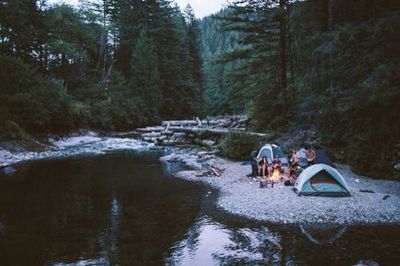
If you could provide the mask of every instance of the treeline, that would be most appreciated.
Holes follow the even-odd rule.
[[[231,77],[239,68],[241,64],[240,60],[236,61],[227,62],[223,64],[217,64],[218,59],[226,53],[234,50],[240,47],[238,40],[242,33],[234,31],[222,31],[223,22],[213,16],[209,16],[202,19],[200,24],[201,36],[201,51],[203,59],[203,69],[205,80],[205,85],[204,98],[207,104],[207,114],[215,115],[227,113],[244,113],[243,105],[237,105],[237,100],[241,101],[243,99],[235,99],[235,89],[237,81]],[[228,13],[228,9],[223,9],[215,15],[219,17],[223,17]]]
[[[114,0],[82,0],[78,9],[67,5],[47,5],[45,0],[12,0],[0,2],[0,134],[7,138],[17,138],[55,133],[60,134],[82,128],[91,128],[109,130],[123,130],[158,122],[163,118],[189,117],[200,113],[203,105],[202,94],[203,86],[202,63],[199,47],[199,32],[198,23],[189,5],[182,13],[176,5],[167,0],[130,1]]]
[[[238,46],[232,51],[228,50],[235,45],[230,44],[220,49],[229,51],[217,59],[221,66],[235,62],[237,67],[220,77],[234,86],[215,86],[207,88],[207,99],[218,97],[218,101],[208,101],[211,109],[224,106],[226,112],[237,112],[239,108],[249,114],[258,130],[276,130],[283,133],[313,129],[317,130],[317,141],[335,153],[338,158],[352,163],[359,170],[365,173],[379,175],[385,174],[394,175],[393,164],[400,151],[400,109],[398,105],[400,98],[400,43],[399,35],[400,15],[399,1],[394,0],[351,1],[345,0],[318,0],[300,1],[278,0],[239,0],[234,2],[225,12],[210,19],[202,20],[203,28],[207,29],[212,23],[218,26],[220,30],[238,37]]]

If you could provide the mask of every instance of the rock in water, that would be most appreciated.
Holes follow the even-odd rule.
[[[385,200],[389,198],[391,196],[387,195],[383,197],[383,200]]]
[[[11,166],[7,166],[3,168],[3,173],[7,174],[5,175],[10,175],[16,172],[16,170]]]
[[[359,260],[361,261],[357,262],[358,263],[353,266],[378,266],[380,265],[376,262],[372,260]]]

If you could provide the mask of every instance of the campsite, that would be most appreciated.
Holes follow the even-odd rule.
[[[180,162],[192,169],[175,173],[177,177],[192,181],[203,182],[220,190],[221,194],[217,204],[222,208],[230,212],[257,220],[288,224],[315,224],[319,223],[332,224],[364,224],[399,223],[399,188],[400,184],[396,181],[389,181],[375,180],[354,174],[347,165],[337,165],[338,171],[329,166],[322,167],[336,177],[337,183],[329,182],[320,189],[334,190],[333,193],[319,192],[313,189],[311,193],[308,191],[311,178],[321,173],[321,164],[314,165],[305,170],[295,186],[285,186],[283,181],[279,181],[273,186],[260,187],[257,179],[246,177],[251,170],[249,165],[239,161],[235,162],[214,156],[204,159],[201,151],[188,154],[184,151],[177,151],[160,159],[165,162]],[[212,166],[222,170],[222,174],[218,176],[214,174],[206,175],[198,174]],[[338,188],[336,184],[341,184]]]
[[[0,266],[68,266],[169,265],[196,266],[231,265],[303,265],[400,266],[400,172],[400,0],[0,0]]]

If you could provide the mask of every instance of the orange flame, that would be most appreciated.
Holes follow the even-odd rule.
[[[282,177],[279,169],[274,169],[272,174],[270,178],[273,181],[280,181],[280,180]]]

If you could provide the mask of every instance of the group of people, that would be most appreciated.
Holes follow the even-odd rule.
[[[275,171],[282,173],[283,171],[280,158],[279,155],[275,155],[274,159],[273,159],[270,167],[268,160],[268,159],[265,155],[261,158],[258,157],[258,152],[257,148],[254,148],[251,153],[250,158],[250,160],[252,168],[252,173],[247,176],[258,177],[267,178],[271,176]]]
[[[316,151],[309,145],[308,145],[298,151],[294,150],[293,150],[289,160],[290,164],[290,171],[289,175],[291,176],[295,173],[298,168],[298,167],[303,168],[305,168],[309,166],[314,164],[316,157]]]
[[[289,172],[285,184],[293,185],[303,169],[315,163],[316,155],[316,151],[309,145],[308,145],[298,151],[293,149],[289,159]],[[276,154],[270,166],[266,156],[260,158],[258,156],[258,151],[256,147],[251,151],[250,159],[252,171],[248,176],[264,178],[270,178],[276,170],[278,173],[282,174],[284,171],[282,167],[280,157]],[[281,180],[284,177],[281,175]]]

